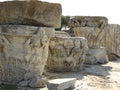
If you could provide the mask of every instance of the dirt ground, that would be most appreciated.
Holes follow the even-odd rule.
[[[77,72],[72,72],[56,73],[47,73],[47,76],[49,80],[59,78],[76,78],[77,80],[75,84],[75,89],[73,90],[120,90],[120,59],[116,60],[118,61],[113,61],[103,65],[104,64],[100,65],[85,65],[85,69],[81,71]],[[49,90],[46,88],[42,89],[39,90]]]

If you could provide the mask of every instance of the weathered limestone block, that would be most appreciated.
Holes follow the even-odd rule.
[[[104,64],[108,62],[109,61],[108,58],[107,53],[104,47],[100,47],[102,48],[92,48],[88,50],[86,58],[86,62],[84,63],[91,64]]]
[[[4,25],[8,24],[7,25],[11,24],[12,25],[26,25],[39,26],[43,27],[47,26],[48,27],[52,27],[59,28],[61,25],[61,16],[62,12],[61,5],[59,4],[54,3],[50,3],[38,1],[31,0],[31,1],[27,2],[29,1],[14,1],[4,2],[0,2],[0,24]]]
[[[62,79],[56,79],[48,81],[48,82],[47,86],[49,90],[69,90],[70,88],[74,88],[75,83],[76,79],[74,78],[66,78]]]
[[[98,47],[103,46],[101,47],[106,47],[107,52],[109,56],[110,61],[112,59],[110,58],[114,55],[118,56],[116,57],[120,56],[120,25],[116,24],[109,24],[103,29],[92,27],[76,27],[72,28],[72,32],[73,31],[75,36],[85,37],[88,41],[88,46],[91,47]]]
[[[53,39],[52,37],[50,41],[49,52],[49,56],[47,62],[47,66],[50,71],[75,71],[81,69],[82,69],[82,67],[85,61],[86,50],[88,49],[87,42],[87,40],[83,37],[53,37]]]
[[[75,36],[85,37],[88,41],[88,46],[91,47],[101,47],[99,46],[103,45],[103,40],[105,33],[104,34],[104,29],[97,28],[91,27],[76,27],[71,29],[73,30]]]
[[[103,28],[108,24],[108,19],[106,17],[92,16],[75,16],[71,18],[69,22],[69,25],[72,27],[90,27]]]
[[[52,34],[53,36],[54,32],[54,28],[40,27],[29,26],[17,25],[0,25],[0,81],[5,82],[11,83],[15,83],[15,84],[22,81],[31,81],[36,77],[41,77],[43,73],[44,67],[46,63],[48,56],[48,52],[49,40]],[[41,82],[43,82],[43,79],[39,78],[41,79]]]
[[[105,38],[104,36],[105,39],[101,40],[103,41],[103,46],[106,47],[106,48],[108,52],[109,56],[112,55],[116,55],[120,56],[120,25],[116,24],[110,24],[105,28],[104,32],[105,36],[104,34]]]

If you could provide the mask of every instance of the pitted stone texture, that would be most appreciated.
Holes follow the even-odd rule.
[[[107,52],[109,56],[110,61],[111,59],[111,58],[113,55],[120,56],[120,47],[119,49],[120,45],[120,34],[119,36],[120,32],[120,25],[116,24],[109,24],[103,29],[91,27],[76,27],[72,28],[72,32],[73,31],[75,36],[85,37],[88,41],[88,45],[90,48],[93,47],[99,47],[103,46],[101,47],[106,47]]]
[[[90,27],[103,28],[106,26],[107,26],[108,22],[108,19],[105,17],[91,16],[75,16],[71,18],[69,22],[69,25],[72,27]]]
[[[50,42],[49,51],[49,55],[47,63],[47,66],[50,71],[76,71],[81,69],[84,67],[82,67],[85,61],[86,50],[88,49],[87,42],[87,40],[83,37],[55,37],[51,38]]]
[[[33,79],[33,77],[40,76],[43,74],[44,68],[45,65],[48,57],[48,52],[49,40],[51,35],[54,34],[54,29],[52,28],[39,27],[16,25],[1,25],[0,28],[0,81],[4,82],[13,83],[17,83],[21,81],[21,80],[25,81]],[[49,33],[50,32],[52,33]]]
[[[66,78],[62,79],[55,79],[48,81],[48,82],[47,86],[49,90],[72,90],[69,88],[74,88],[74,86],[76,79],[74,78]]]
[[[100,47],[102,48],[93,48],[88,50],[87,54],[86,58],[87,56],[86,61],[85,63],[90,64],[104,64],[108,62],[109,61],[108,58],[106,51],[104,47]]]
[[[104,32],[105,36],[104,34],[105,37],[102,37],[106,39],[102,39],[104,43],[103,44],[104,48],[105,46],[106,48],[107,49],[110,60],[113,59],[110,57],[115,57],[112,55],[114,55],[118,56],[116,55],[120,56],[120,25],[116,24],[110,24],[105,28]]]
[[[76,28],[72,28],[72,32],[73,31],[75,36],[85,37],[88,41],[88,45],[90,48],[93,47],[99,47],[103,45],[104,43],[103,42],[103,38],[105,34],[104,31],[104,29],[97,28],[91,27],[74,27]]]
[[[48,27],[52,27],[59,28],[61,25],[61,17],[62,11],[61,6],[60,4],[52,3],[43,2],[35,0],[36,1],[32,0],[28,2],[26,1],[14,1],[4,2],[0,2],[0,24],[3,25],[3,24],[6,25],[6,24],[9,25],[9,24],[14,25],[24,25],[39,26],[43,27],[47,26]]]

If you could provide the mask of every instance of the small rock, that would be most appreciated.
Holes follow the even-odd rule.
[[[83,67],[83,66],[86,59],[85,57],[87,52],[88,46],[87,41],[88,40],[83,37],[53,37],[50,39],[49,52],[49,56],[47,62],[47,68],[49,71],[56,72],[62,72],[66,71],[64,72],[78,71],[84,68]]]
[[[23,87],[28,86],[28,85],[30,81],[30,80],[26,81],[23,81],[19,82],[19,84],[18,85]]]
[[[106,51],[104,47],[99,47],[101,48],[95,48],[89,49],[87,56],[87,58],[86,63],[89,64],[103,64],[108,63],[109,59],[108,61],[108,57]]]
[[[76,78],[66,78],[62,79],[56,79],[48,81],[48,82],[47,86],[49,90],[66,90],[70,88],[74,88],[74,83],[75,85]]]
[[[30,83],[29,86],[35,88],[33,87],[37,88],[41,88],[45,87],[47,79],[46,81],[46,78],[42,78],[37,76],[38,77],[33,78]]]

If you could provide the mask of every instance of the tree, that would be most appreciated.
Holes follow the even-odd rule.
[[[61,19],[61,27],[55,30],[59,30],[58,31],[62,29],[62,28],[66,28],[65,29],[69,27],[68,23],[70,18],[70,16],[62,16]]]

